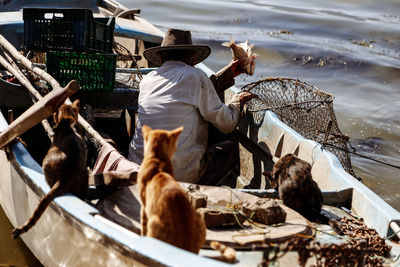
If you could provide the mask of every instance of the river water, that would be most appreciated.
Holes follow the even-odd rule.
[[[169,27],[191,30],[194,42],[210,45],[212,52],[205,64],[215,71],[221,68],[231,60],[230,50],[220,45],[231,37],[240,43],[248,39],[255,44],[254,51],[259,54],[256,65],[256,70],[253,76],[241,75],[235,80],[238,87],[269,76],[296,78],[311,84],[335,96],[334,108],[342,132],[349,135],[351,142],[358,152],[400,166],[400,36],[398,31],[400,26],[400,6],[397,0],[383,0],[379,1],[365,0],[258,0],[249,1],[237,0],[181,0],[169,1],[149,0],[119,1],[130,8],[140,8],[143,17],[165,32]],[[400,170],[356,156],[352,156],[353,167],[357,176],[361,177],[364,183],[395,208],[400,211]],[[13,264],[26,265],[25,260]],[[319,64],[321,58],[327,64]],[[28,260],[31,265],[36,264]]]

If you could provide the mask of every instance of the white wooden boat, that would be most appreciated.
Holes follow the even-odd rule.
[[[28,247],[44,266],[156,266],[160,265],[177,266],[221,266],[227,264],[208,258],[216,253],[206,248],[198,256],[149,237],[143,237],[135,233],[105,217],[92,203],[85,202],[70,194],[56,198],[35,226],[21,237]],[[345,171],[336,157],[313,141],[305,139],[285,124],[271,111],[267,111],[257,132],[249,131],[252,126],[245,117],[239,128],[235,131],[240,149],[240,169],[237,186],[242,188],[250,178],[260,179],[261,170],[268,170],[276,159],[287,153],[294,153],[308,162],[314,161],[312,172],[315,179],[323,191],[325,204],[348,207],[352,214],[362,218],[367,226],[376,230],[380,236],[385,238],[399,231],[400,213],[389,205],[381,198]],[[9,150],[0,150],[0,203],[11,223],[15,226],[22,225],[33,212],[42,196],[49,191],[39,161],[50,144],[40,127],[36,127],[22,136],[28,145],[27,149],[20,141],[12,144]],[[142,25],[133,27],[128,20],[117,21],[116,33],[128,37],[156,43],[161,40],[162,33],[152,28],[151,33],[141,26],[149,24],[141,20]],[[246,250],[236,252],[238,259],[234,266],[257,266],[262,262],[264,255],[263,250],[250,251]],[[274,196],[273,192],[260,189],[238,189],[236,190],[266,196]],[[400,248],[394,244],[387,264],[396,265],[393,261],[399,254]],[[4,115],[7,110],[3,108],[0,117],[0,132],[9,126]],[[97,1],[102,3],[105,8],[124,9],[111,1]],[[284,259],[291,267],[298,263],[290,254],[288,259]],[[328,240],[325,234],[315,233],[316,240]],[[232,87],[225,92],[227,98],[239,89]],[[209,74],[213,73],[205,65],[199,63],[199,67]],[[345,212],[339,209],[331,209],[332,213],[342,216]],[[96,1],[87,2],[88,7],[92,7]],[[44,5],[48,6],[53,1],[47,1]],[[71,1],[78,5],[81,1]],[[1,91],[6,85],[0,85]],[[14,24],[17,33],[19,28]],[[98,9],[106,13],[104,8]],[[16,24],[21,23],[21,17]]]

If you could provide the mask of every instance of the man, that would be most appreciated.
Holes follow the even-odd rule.
[[[141,164],[143,157],[143,139],[141,129],[143,125],[148,125],[153,128],[171,130],[183,125],[184,129],[179,138],[177,150],[172,160],[174,168],[174,176],[179,181],[198,183],[207,166],[207,160],[203,160],[207,149],[208,131],[208,123],[212,124],[220,131],[225,134],[233,131],[238,122],[242,105],[255,96],[249,93],[244,92],[234,95],[227,105],[221,102],[210,78],[201,70],[193,66],[207,58],[211,51],[209,47],[204,45],[193,45],[190,32],[170,28],[165,35],[161,46],[151,48],[144,50],[144,57],[152,64],[160,68],[147,74],[140,84],[139,105],[135,134],[130,145],[129,160]],[[228,68],[235,76],[241,73],[239,66],[240,62],[232,62]]]

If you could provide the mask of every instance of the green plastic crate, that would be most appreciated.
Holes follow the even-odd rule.
[[[47,72],[51,75],[63,86],[64,86],[70,81],[74,79],[80,82],[81,91],[82,90],[110,91],[114,90],[115,82],[116,54],[92,54],[69,52],[48,52],[46,55],[46,66]]]

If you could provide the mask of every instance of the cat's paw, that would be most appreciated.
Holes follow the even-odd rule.
[[[20,230],[22,229],[16,228],[12,231],[12,235],[13,239],[17,239],[21,234],[22,231]]]

